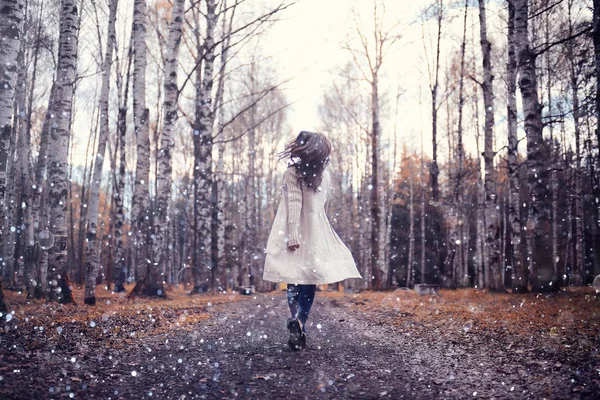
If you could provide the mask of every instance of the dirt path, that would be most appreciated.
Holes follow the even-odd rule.
[[[308,349],[293,353],[287,346],[287,333],[284,322],[288,312],[283,293],[261,295],[241,301],[217,305],[210,308],[211,317],[197,324],[194,332],[179,331],[141,336],[139,332],[122,332],[123,336],[133,339],[119,348],[107,348],[99,341],[82,340],[71,347],[56,350],[49,347],[33,353],[15,346],[3,346],[5,365],[0,367],[0,398],[73,398],[130,399],[139,398],[184,399],[196,398],[217,399],[249,398],[344,399],[404,398],[415,399],[455,398],[537,399],[599,398],[593,382],[581,383],[576,360],[564,355],[535,350],[533,343],[515,343],[514,347],[501,338],[497,340],[464,332],[450,335],[424,329],[422,335],[416,335],[388,322],[402,314],[357,312],[344,298],[317,297],[308,326]],[[406,324],[418,324],[407,317]]]

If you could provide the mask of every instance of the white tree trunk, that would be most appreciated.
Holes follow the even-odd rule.
[[[13,162],[15,166],[14,174],[13,187],[15,206],[14,236],[12,249],[13,259],[12,263],[13,265],[14,287],[19,290],[23,290],[25,286],[24,266],[22,253],[23,241],[25,233],[22,227],[24,223],[24,209],[21,202],[24,192],[24,187],[23,175],[27,176],[27,172],[21,170],[26,164],[26,160],[22,160],[25,137],[25,108],[26,96],[25,92],[26,84],[26,73],[24,63],[24,47],[22,46],[18,54],[17,64],[18,72],[17,81],[15,91],[15,117],[14,121],[16,138],[16,156]],[[11,224],[11,233],[13,229]]]
[[[211,196],[213,176],[212,169],[212,151],[213,141],[212,134],[213,128],[212,91],[213,85],[215,30],[217,20],[215,0],[206,0],[207,9],[205,16],[206,28],[204,40],[203,71],[201,82],[197,82],[196,101],[196,111],[194,131],[194,164],[195,204],[194,217],[196,222],[195,227],[198,240],[194,249],[197,253],[195,269],[203,274],[195,273],[195,290],[198,291],[204,282],[201,282],[204,271],[209,271],[216,266],[212,265],[211,248],[211,221],[212,217],[211,208]]]
[[[63,303],[74,302],[71,284],[68,272],[67,245],[67,211],[68,175],[68,154],[73,97],[73,89],[75,82],[77,65],[79,18],[76,0],[63,0],[60,25],[59,45],[55,101],[49,106],[52,110],[54,122],[51,126],[48,147],[48,180],[49,184],[48,193],[50,228],[55,237],[55,243],[49,255],[49,271],[50,289],[48,293],[50,300],[57,300]]]
[[[119,170],[117,175],[116,190],[114,198],[115,204],[115,260],[114,283],[114,292],[125,292],[125,283],[127,272],[127,267],[126,256],[124,247],[123,228],[125,220],[124,203],[125,180],[126,164],[126,106],[124,105],[118,112],[117,134],[119,135],[118,143],[119,151]]]
[[[248,253],[248,273],[250,285],[256,285],[257,266],[258,232],[258,200],[256,156],[256,120],[257,108],[253,107],[249,110],[248,155],[248,174],[247,179],[248,183],[245,201],[247,201],[247,214],[244,216],[245,220],[245,231],[250,240],[246,242],[246,250]],[[253,62],[249,78],[250,82],[249,92],[253,94],[257,92],[255,72],[255,64]],[[255,99],[253,95],[249,101],[254,102]]]
[[[35,179],[33,207],[33,216],[35,228],[38,232],[44,229],[48,229],[48,220],[47,216],[48,212],[47,201],[47,186],[44,182],[47,166],[47,157],[49,136],[49,132],[52,121],[52,111],[49,107],[46,112],[45,118],[40,135],[40,142],[35,171]],[[40,250],[38,269],[38,273],[41,289],[41,296],[46,296],[48,283],[47,277],[48,269],[48,250]],[[56,82],[53,82],[50,93],[50,104],[54,102]]]
[[[517,72],[517,65],[515,49],[514,26],[514,18],[515,10],[513,1],[508,1],[508,41],[507,50],[508,54],[507,67],[507,99],[508,161],[508,170],[509,188],[508,192],[509,202],[509,216],[511,248],[511,253],[508,258],[512,269],[512,286],[513,292],[523,293],[527,291],[527,269],[522,257],[523,252],[521,240],[520,196],[519,198],[520,187],[518,157],[517,116],[516,84]]]
[[[486,287],[486,275],[484,269],[485,250],[483,240],[484,225],[483,198],[483,187],[480,174],[478,174],[476,190],[474,198],[476,224],[475,225],[475,252],[474,256],[475,270],[475,286],[480,289]],[[481,154],[480,147],[480,128],[478,87],[474,83],[473,98],[473,113],[475,117],[476,141],[476,154]],[[481,157],[477,156],[476,171],[481,171]]]
[[[586,278],[587,274],[584,270],[585,251],[584,222],[583,191],[582,187],[583,173],[581,165],[582,152],[581,147],[580,105],[579,92],[579,83],[578,74],[576,70],[576,61],[573,52],[573,43],[567,43],[567,49],[569,61],[572,98],[572,112],[574,124],[575,142],[575,213],[575,265],[571,275],[578,275],[575,279],[571,279],[571,283],[578,286],[583,284]],[[573,36],[573,31],[571,10],[573,1],[571,0],[568,4],[569,28],[569,35]],[[553,169],[553,175],[555,174]]]
[[[35,231],[39,225],[39,203],[37,198],[40,191],[37,176],[37,172],[38,164],[35,168],[31,164],[28,179],[29,186],[27,189],[28,199],[26,199],[25,222],[28,230],[28,239],[25,248],[25,270],[27,276],[28,290],[28,296],[31,297],[41,296],[44,292],[39,290],[42,286],[38,260],[40,252],[35,244]],[[40,16],[37,22],[37,31],[36,42],[34,49],[32,73],[30,89],[26,113],[27,117],[26,122],[26,146],[25,155],[26,159],[31,161],[31,133],[34,95],[34,91],[37,81],[38,65],[41,43],[41,37],[43,24],[41,14],[43,8],[40,8]],[[39,153],[43,155],[45,168],[45,159],[47,147],[47,126],[43,126],[40,135],[40,149]],[[46,118],[43,123],[48,123],[48,116],[46,112]],[[54,83],[51,90],[51,96],[53,88]]]
[[[468,261],[464,254],[468,254],[469,246],[469,237],[465,233],[465,226],[469,227],[466,219],[465,211],[463,181],[464,177],[464,163],[463,128],[464,102],[465,57],[466,52],[467,30],[467,25],[469,0],[465,0],[465,6],[463,22],[463,37],[461,47],[461,57],[459,87],[459,104],[457,138],[457,151],[458,165],[456,173],[455,199],[458,217],[458,226],[457,230],[459,241],[457,245],[457,259],[455,263],[457,267],[457,282],[460,287],[469,287],[468,265]]]
[[[225,268],[227,265],[227,255],[225,249],[225,217],[226,177],[225,173],[224,160],[225,145],[224,141],[224,128],[223,111],[219,109],[223,106],[223,97],[226,67],[228,60],[227,58],[231,36],[229,35],[222,45],[221,56],[221,63],[216,98],[216,107],[218,111],[219,119],[219,133],[221,136],[221,141],[218,146],[217,170],[215,175],[216,183],[216,208],[216,220],[217,260],[218,266]],[[226,270],[222,274],[225,278],[225,282],[222,282],[223,290],[227,291],[230,287],[229,275]],[[227,32],[231,33],[231,21],[228,28],[225,17],[222,19],[223,33]],[[223,9],[227,9],[227,0],[223,1]],[[232,17],[237,5],[237,0],[232,11]]]
[[[15,173],[15,156],[17,144],[15,134],[11,134],[9,141],[9,146],[11,150],[6,165],[6,169],[7,179],[4,199],[0,200],[5,204],[4,209],[4,217],[2,247],[2,261],[3,269],[2,274],[8,286],[12,286],[14,282],[13,260],[15,239],[15,232],[13,231],[15,216],[15,206],[16,202],[15,193],[16,180],[18,173]]]
[[[135,235],[135,246],[137,253],[134,266],[137,273],[137,281],[133,293],[142,294],[146,288],[148,276],[153,267],[148,250],[149,228],[151,223],[149,189],[150,151],[149,128],[149,111],[146,105],[146,23],[147,13],[146,0],[135,0],[134,5],[133,36],[134,44],[133,105],[134,122],[136,138],[137,152],[135,184],[132,214],[132,219]]]
[[[6,236],[10,234],[8,230],[7,219],[6,191],[7,187],[7,165],[13,150],[11,143],[15,89],[17,81],[17,60],[19,49],[21,45],[22,30],[25,9],[24,0],[3,0],[2,5],[2,13],[0,17],[0,35],[2,39],[0,43],[0,227],[2,231],[0,235],[0,243],[5,243]],[[5,267],[0,274],[0,311],[6,311],[2,289],[2,277]],[[5,253],[1,255],[2,266],[7,264],[9,254]]]
[[[531,198],[529,206],[529,214],[527,224],[527,231],[530,237],[528,244],[531,248],[532,276],[533,290],[541,292],[558,290],[557,278],[553,271],[552,265],[551,232],[550,197],[547,185],[550,179],[548,168],[545,159],[550,154],[542,135],[543,126],[541,116],[542,107],[539,103],[538,96],[538,88],[535,63],[536,58],[530,48],[528,33],[528,0],[515,0],[515,41],[517,53],[519,80],[523,105],[524,122],[527,139],[527,154],[528,180]]]
[[[100,195],[103,168],[109,131],[109,105],[110,83],[112,64],[112,57],[116,39],[116,14],[119,0],[111,0],[109,10],[107,47],[102,67],[102,80],[99,104],[99,130],[97,150],[92,175],[88,206],[87,237],[84,304],[96,305],[96,280],[99,269],[99,244],[97,239]]]
[[[114,292],[123,292],[126,290],[124,286],[128,274],[127,265],[127,255],[124,248],[123,228],[125,220],[124,201],[126,170],[126,143],[127,121],[127,108],[129,89],[129,85],[131,61],[131,52],[130,50],[122,103],[119,108],[118,113],[117,125],[119,160],[119,170],[116,179],[116,192],[114,197],[115,205],[115,251]],[[117,82],[119,86],[121,82],[120,78]],[[121,86],[118,90],[121,91]]]
[[[487,38],[487,28],[485,0],[479,0],[480,36],[480,41],[482,49],[484,78],[483,87],[483,92],[485,112],[484,139],[484,166],[485,172],[484,183],[485,199],[484,203],[485,223],[485,236],[486,256],[485,263],[489,272],[489,289],[496,291],[503,291],[500,244],[500,227],[498,219],[498,197],[496,189],[496,181],[494,177],[494,151],[493,147],[494,137],[494,108],[493,79],[491,61],[491,44]]]
[[[17,206],[21,208],[22,220],[18,223],[21,226],[20,239],[22,251],[21,254],[22,258],[19,262],[19,270],[23,269],[24,283],[26,287],[28,296],[30,298],[34,297],[34,293],[37,282],[35,279],[34,256],[34,228],[33,219],[32,188],[33,184],[30,161],[31,155],[31,143],[29,126],[27,118],[28,114],[26,106],[26,98],[25,89],[27,85],[26,71],[23,64],[18,74],[22,76],[17,88],[18,108],[18,146],[20,165],[20,187],[21,195],[19,204]]]
[[[165,239],[169,226],[170,205],[172,182],[172,151],[174,144],[174,135],[177,119],[178,97],[178,84],[177,80],[179,60],[178,61],[182,32],[182,26],[184,15],[184,0],[175,0],[172,6],[166,57],[164,61],[164,102],[163,106],[164,114],[163,126],[159,134],[159,138],[157,182],[154,221],[153,258],[159,269],[158,280],[154,283],[162,288],[165,277],[169,245]]]
[[[377,74],[373,74],[373,80],[371,86],[371,108],[372,128],[370,133],[371,147],[371,174],[370,191],[371,211],[370,215],[371,223],[371,247],[370,254],[371,258],[372,284],[372,289],[379,290],[384,288],[385,267],[382,264],[380,247],[382,245],[380,236],[382,211],[381,202],[381,195],[382,189],[380,185],[379,156],[380,150],[379,142],[381,135],[379,100],[379,91],[378,78]]]

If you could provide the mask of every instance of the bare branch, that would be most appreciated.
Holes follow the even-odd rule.
[[[228,121],[222,125],[219,131],[213,138],[213,140],[221,134],[222,134],[226,127],[232,123],[246,112],[251,109],[270,93],[272,92],[284,84],[291,81],[297,77],[297,75],[294,76],[276,84],[263,91],[259,97],[254,100],[248,105],[241,110],[234,116]]]
[[[351,112],[348,109],[346,105],[343,101],[340,101],[340,104],[344,110],[347,114],[362,131],[369,135],[369,130],[364,127],[360,122],[356,116]],[[337,85],[333,85],[339,98],[342,98],[342,96]]]
[[[531,20],[538,17],[543,14],[549,11],[558,5],[560,5],[565,0],[559,0],[554,3],[539,11],[534,14],[528,16],[528,20]],[[512,0],[508,0],[510,1]]]
[[[258,123],[244,131],[243,133],[237,136],[230,139],[222,140],[214,142],[215,143],[226,143],[234,141],[239,139],[246,135],[249,132],[259,126],[264,122],[269,119],[274,115],[278,113],[284,109],[294,104],[296,102],[292,102],[284,105],[275,110],[260,120]]]
[[[593,27],[591,25],[579,32],[570,36],[564,38],[555,42],[548,44],[540,50],[536,49],[532,51],[534,55],[536,57],[548,51],[552,48],[556,46],[572,40],[587,33],[591,31]]]
[[[247,35],[238,41],[230,45],[228,49],[232,48],[241,43],[249,39],[259,28],[263,24],[269,22],[275,22],[269,18],[283,11],[296,3],[296,1],[286,4],[283,2],[277,7],[240,27],[230,32],[214,43],[213,48],[217,47],[232,36],[252,26],[254,26],[253,30]],[[179,90],[179,94],[183,91],[195,70],[200,66],[203,60],[203,55],[199,55],[195,65],[192,70],[187,76]],[[206,54],[208,49],[204,48],[201,54]]]

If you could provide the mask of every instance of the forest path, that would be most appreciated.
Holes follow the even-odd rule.
[[[360,310],[351,296],[329,296],[318,291],[308,325],[308,348],[297,353],[288,348],[285,321],[289,314],[284,292],[253,295],[243,300],[217,304],[209,308],[210,317],[194,325],[192,330],[171,330],[138,336],[120,348],[105,349],[99,342],[98,347],[80,344],[77,348],[78,357],[73,361],[66,350],[38,352],[19,363],[20,373],[0,372],[0,398],[72,398],[131,399],[144,398],[177,399],[203,398],[212,399],[294,399],[343,399],[406,398],[411,399],[464,398],[593,398],[594,393],[573,393],[573,365],[558,362],[546,353],[527,351],[516,343],[514,349],[501,339],[497,341],[473,333],[459,332],[449,335],[429,327],[418,328],[419,322],[411,319],[410,313],[378,307],[379,312]],[[417,329],[406,330],[391,321],[399,318]],[[36,375],[36,366],[45,368]],[[18,376],[27,377],[17,383]]]

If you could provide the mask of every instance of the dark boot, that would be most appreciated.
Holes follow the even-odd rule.
[[[287,320],[287,328],[289,331],[290,336],[289,337],[288,344],[291,349],[295,351],[301,350],[306,347],[306,337],[304,333],[302,328],[301,323],[297,318],[292,318]]]

